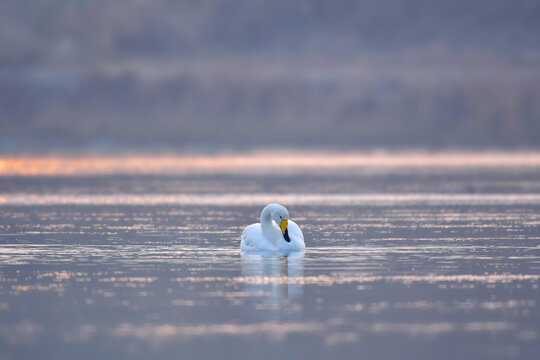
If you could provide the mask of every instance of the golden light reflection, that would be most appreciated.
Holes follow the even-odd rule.
[[[235,154],[195,155],[126,156],[25,156],[0,158],[0,175],[8,176],[12,175],[27,176],[50,175],[76,176],[85,175],[130,174],[179,174],[197,172],[203,173],[214,172],[237,172],[264,173],[269,171],[292,172],[303,172],[310,169],[319,170],[334,168],[405,168],[428,167],[540,167],[540,152],[442,152],[438,153],[408,152],[393,153],[387,152],[375,152],[367,153],[347,152],[341,153],[286,151],[271,151],[255,152],[243,155]]]
[[[312,322],[288,322],[284,323],[270,322],[262,322],[264,323],[244,324],[227,323],[223,324],[209,324],[177,325],[167,324],[155,325],[147,324],[143,325],[127,324],[123,324],[111,329],[109,334],[119,337],[133,337],[143,340],[148,340],[152,342],[157,342],[169,340],[173,338],[186,338],[204,336],[217,336],[222,335],[245,336],[251,336],[259,334],[265,334],[269,339],[278,340],[283,340],[288,334],[301,333],[310,333],[321,332],[323,328],[323,324]]]
[[[281,341],[291,334],[324,334],[324,341],[326,345],[336,345],[344,341],[352,341],[364,333],[399,333],[414,337],[419,336],[432,337],[451,332],[506,332],[515,330],[516,324],[512,322],[499,321],[469,322],[460,323],[456,322],[401,323],[389,322],[360,322],[356,324],[355,331],[344,332],[338,331],[342,321],[335,322],[331,319],[326,322],[265,322],[246,324],[225,323],[221,324],[202,324],[184,325],[162,324],[157,325],[147,324],[140,325],[127,323],[111,328],[108,332],[113,336],[120,337],[134,338],[155,344],[182,339],[189,339],[194,337],[229,336],[240,336],[244,337],[264,335],[268,340]],[[536,332],[532,332],[534,337],[536,339]],[[343,339],[335,338],[345,335]]]
[[[128,194],[56,194],[0,193],[0,204],[5,205],[198,205],[233,206],[260,205],[275,202],[298,205],[317,205],[336,206],[353,205],[386,206],[402,204],[413,205],[510,205],[533,205],[540,204],[540,194],[531,193],[517,194],[454,194],[432,193],[394,194],[323,194],[307,193],[293,194],[261,193],[191,194],[187,193],[173,194]],[[388,227],[389,223],[371,224],[372,227]],[[445,225],[432,225],[430,227],[439,227],[444,229]],[[123,228],[119,226],[113,228],[118,230]],[[492,226],[487,223],[480,226]],[[47,233],[42,229],[39,233]]]
[[[519,281],[536,281],[540,280],[540,274],[496,274],[474,275],[468,274],[446,275],[415,275],[375,276],[358,274],[358,275],[338,274],[334,275],[304,276],[248,276],[226,277],[213,276],[207,277],[188,277],[176,278],[171,281],[180,282],[190,282],[194,283],[211,282],[224,282],[228,283],[260,285],[269,284],[295,284],[306,285],[329,286],[344,284],[357,283],[361,284],[377,282],[381,281],[408,284],[424,282],[434,284],[446,282],[454,283],[471,282],[475,282],[483,284],[508,283]]]

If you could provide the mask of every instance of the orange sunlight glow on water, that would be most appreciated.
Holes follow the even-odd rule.
[[[268,204],[274,201],[281,203],[300,205],[315,205],[336,206],[355,205],[372,206],[419,205],[456,204],[479,205],[535,205],[540,204],[540,194],[432,194],[428,193],[416,194],[316,194],[280,194],[274,193],[218,194],[214,193],[208,194],[108,194],[104,195],[96,194],[87,195],[83,194],[0,194],[0,205],[201,205],[224,206],[251,206]]]
[[[405,168],[428,167],[540,167],[540,152],[440,152],[436,153],[414,152],[389,153],[383,152],[361,153],[346,152],[342,153],[304,152],[279,150],[274,152],[258,152],[246,154],[190,155],[176,155],[94,156],[20,156],[0,158],[0,176],[33,176],[46,175],[51,176],[133,174],[164,174],[203,173],[235,173],[250,172],[259,173],[280,171],[294,173],[309,170],[325,170],[335,168]]]

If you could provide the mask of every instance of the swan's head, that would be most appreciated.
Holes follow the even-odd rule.
[[[279,204],[270,204],[265,208],[269,208],[271,215],[273,219],[279,226],[282,232],[284,240],[288,242],[291,242],[288,232],[288,226],[289,214],[286,208]]]

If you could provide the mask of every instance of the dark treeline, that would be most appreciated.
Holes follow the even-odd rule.
[[[20,151],[28,149],[92,146],[104,143],[129,147],[158,145],[174,147],[214,145],[234,147],[251,146],[470,146],[537,146],[540,138],[540,7],[537,1],[485,0],[438,2],[423,0],[358,1],[354,0],[318,1],[253,0],[207,1],[4,0],[0,4],[0,151]]]

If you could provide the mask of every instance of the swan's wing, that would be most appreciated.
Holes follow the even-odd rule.
[[[304,241],[304,237],[302,232],[298,225],[295,222],[291,220],[289,220],[288,223],[289,223],[288,228],[289,235],[291,239],[297,239],[303,243]]]
[[[241,249],[246,251],[256,251],[275,250],[263,235],[261,225],[260,223],[256,223],[248,226],[244,230],[241,237]]]
[[[252,247],[256,244],[256,240],[259,236],[259,232],[262,236],[262,232],[260,223],[256,223],[258,224],[253,224],[246,227],[243,232],[241,236],[241,246],[242,248],[247,247]]]

